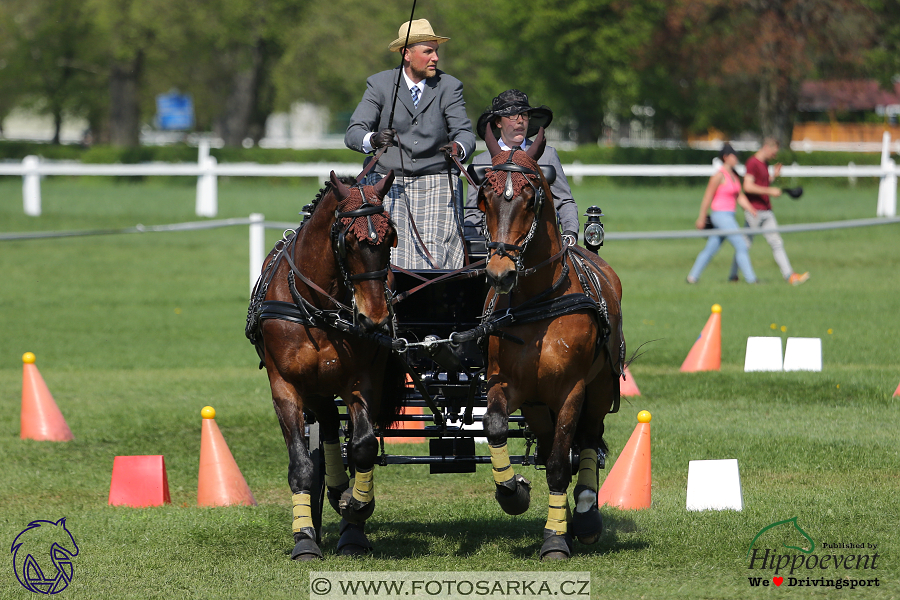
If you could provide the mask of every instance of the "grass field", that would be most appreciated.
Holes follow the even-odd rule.
[[[470,474],[428,476],[426,467],[377,468],[377,509],[368,526],[376,552],[364,560],[335,557],[338,518],[326,512],[323,562],[312,566],[292,562],[287,457],[263,373],[243,332],[248,293],[248,244],[245,226],[206,231],[0,242],[0,457],[0,540],[9,545],[31,520],[65,518],[80,548],[73,581],[60,598],[307,598],[309,571],[590,571],[593,598],[753,598],[777,592],[796,598],[831,597],[838,592],[819,588],[750,588],[748,576],[772,577],[772,570],[748,569],[747,548],[763,526],[793,517],[817,543],[877,543],[880,558],[876,570],[812,572],[813,577],[879,577],[879,587],[841,591],[866,598],[900,597],[900,461],[898,401],[891,396],[900,381],[900,229],[888,226],[785,235],[787,249],[797,271],[811,271],[811,281],[797,288],[782,282],[767,245],[759,239],[750,252],[761,286],[726,283],[732,252],[726,245],[695,287],[683,282],[702,240],[610,241],[601,252],[623,279],[626,340],[631,350],[648,341],[631,370],[643,396],[624,401],[621,412],[606,418],[612,460],[629,438],[639,409],[652,411],[653,507],[639,512],[603,508],[607,530],[596,546],[579,546],[569,563],[543,565],[537,560],[546,502],[545,476],[531,468],[518,469],[535,484],[531,509],[521,517],[506,517],[494,502],[489,466]],[[43,217],[23,216],[20,179],[0,179],[1,232],[109,228],[196,220],[192,183],[112,183],[104,179],[43,181]],[[702,192],[702,187],[628,187],[586,182],[574,189],[581,206],[601,205],[609,232],[691,228]],[[260,505],[252,508],[196,508],[201,407],[215,405],[218,424]],[[275,221],[293,221],[319,187],[318,183],[223,181],[219,183],[220,217],[244,217],[256,211]],[[164,454],[173,505],[149,510],[106,506],[114,455]],[[20,441],[21,355],[30,351],[77,439],[66,444]],[[740,512],[687,512],[684,507],[689,459],[738,458],[746,507]],[[877,189],[805,182],[807,193],[800,202],[776,201],[781,224],[874,217]],[[743,373],[745,338],[755,335],[822,337],[824,369],[821,373]],[[723,305],[722,371],[683,375],[678,368],[707,320],[712,303]],[[0,598],[26,598],[8,558],[0,569]],[[402,452],[423,452],[425,446],[407,446]]]

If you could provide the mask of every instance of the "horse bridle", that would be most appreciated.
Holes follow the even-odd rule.
[[[354,282],[368,280],[383,280],[385,295],[392,322],[394,317],[390,291],[387,281],[389,267],[379,270],[350,275],[346,260],[347,255],[346,242],[346,237],[357,218],[365,218],[367,222],[367,235],[373,242],[377,240],[378,235],[371,219],[373,215],[384,213],[385,209],[383,205],[369,203],[362,184],[354,186],[359,190],[363,200],[361,206],[356,209],[342,212],[338,209],[335,210],[335,220],[332,226],[331,233],[332,249],[346,288],[352,291]],[[351,294],[351,304],[355,321],[356,315],[356,304],[355,295]],[[351,220],[345,227],[341,228],[342,220],[347,218]]]
[[[494,166],[489,170],[507,172],[503,196],[504,200],[508,202],[512,201],[514,192],[512,174],[516,172],[523,174],[527,183],[534,189],[533,207],[534,217],[528,232],[518,244],[510,244],[492,241],[486,223],[486,218],[483,222],[483,234],[487,242],[486,246],[489,251],[487,258],[487,262],[495,255],[508,258],[515,263],[517,275],[525,272],[522,260],[528,245],[535,235],[546,197],[543,186],[536,185],[528,175],[535,175],[540,183],[542,174],[532,169],[514,163],[512,159],[516,150],[511,150],[507,162]],[[486,178],[481,185],[482,189],[490,181]],[[510,254],[510,250],[517,253],[514,255]]]

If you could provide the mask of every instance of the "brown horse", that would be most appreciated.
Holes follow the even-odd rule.
[[[387,428],[395,420],[402,398],[403,374],[393,357],[390,345],[393,318],[387,281],[391,248],[396,245],[396,231],[381,203],[394,178],[391,172],[375,186],[357,186],[353,180],[340,181],[333,173],[296,234],[278,243],[266,261],[251,302],[247,333],[254,343],[267,370],[274,404],[289,454],[288,480],[293,496],[294,559],[309,560],[322,557],[312,516],[312,493],[321,484],[313,480],[314,466],[304,438],[306,413],[314,415],[320,424],[325,458],[325,482],[329,501],[342,518],[337,551],[343,554],[360,554],[371,550],[363,525],[374,509],[373,472],[378,446],[374,428]],[[340,396],[348,407],[351,435],[347,451],[348,461],[356,476],[352,486],[345,470],[339,438],[339,413],[334,397]]]
[[[578,247],[564,245],[559,230],[547,176],[536,163],[545,146],[542,128],[528,150],[501,151],[489,127],[485,137],[493,160],[478,194],[478,206],[485,214],[489,253],[486,274],[492,289],[488,296],[485,315],[502,315],[502,335],[487,338],[487,409],[483,423],[489,443],[498,503],[508,514],[521,514],[529,507],[530,483],[511,468],[507,446],[508,416],[519,409],[538,439],[538,462],[544,462],[550,495],[541,559],[566,559],[572,554],[573,536],[583,543],[595,543],[602,531],[602,520],[597,506],[598,456],[605,456],[604,417],[619,400],[619,379],[625,354],[621,312],[621,283],[613,270],[603,259]],[[567,491],[572,475],[571,450],[579,456],[574,515],[569,508]]]

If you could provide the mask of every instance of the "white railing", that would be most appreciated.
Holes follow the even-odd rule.
[[[197,176],[196,215],[204,217],[215,217],[218,211],[217,188],[218,177],[311,177],[325,180],[333,170],[336,174],[355,176],[361,169],[361,165],[352,163],[285,163],[277,165],[265,165],[253,163],[230,163],[219,165],[214,157],[209,154],[209,142],[200,142],[197,163],[85,164],[74,162],[41,162],[37,156],[26,156],[21,163],[0,163],[0,175],[23,177],[23,206],[25,214],[35,217],[41,215],[41,195],[40,178],[45,176]],[[860,177],[878,177],[880,181],[876,211],[876,216],[896,216],[897,168],[895,161],[890,158],[890,135],[885,131],[880,165],[858,166],[851,163],[846,166],[814,166],[786,165],[782,170],[782,177],[813,178],[827,177],[854,180]],[[718,162],[714,160],[712,165],[587,165],[576,163],[564,165],[564,172],[577,183],[585,176],[692,177],[706,177],[713,173]]]

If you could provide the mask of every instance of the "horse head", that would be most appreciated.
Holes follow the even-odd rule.
[[[498,293],[508,293],[516,286],[519,272],[523,270],[523,256],[538,227],[544,203],[552,197],[547,179],[537,163],[545,148],[544,129],[540,129],[533,143],[525,151],[519,150],[502,151],[489,126],[486,131],[485,138],[492,160],[492,167],[486,172],[485,179],[478,193],[478,207],[484,213],[488,237],[489,260],[486,269],[487,280]]]
[[[331,172],[331,182],[338,202],[333,230],[332,243],[345,284],[352,292],[355,320],[369,331],[388,332],[392,315],[388,289],[385,283],[389,272],[391,249],[397,245],[397,233],[388,213],[383,206],[383,200],[395,179],[392,171],[373,186],[349,186],[340,181],[335,174]]]

